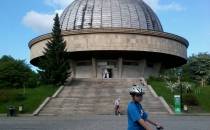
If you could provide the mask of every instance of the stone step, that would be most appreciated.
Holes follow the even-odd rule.
[[[40,115],[63,115],[86,114],[97,114],[101,115],[106,114],[113,114],[114,112],[114,100],[118,97],[122,98],[121,99],[120,103],[121,107],[121,110],[126,114],[127,105],[131,98],[129,95],[128,90],[128,86],[129,86],[137,81],[136,79],[122,80],[105,80],[80,79],[76,80],[73,80],[73,82],[66,86],[64,88],[60,94],[55,98],[52,98],[46,106],[41,110]],[[154,97],[150,91],[146,86],[145,89],[146,94],[144,95],[144,99],[142,103],[142,106],[143,104],[145,110],[150,112],[151,113],[167,113],[166,109],[163,106],[159,99]]]

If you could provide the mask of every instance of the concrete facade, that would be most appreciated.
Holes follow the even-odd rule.
[[[186,59],[187,57],[187,47],[188,45],[182,41],[178,41],[177,39],[173,39],[169,37],[167,37],[167,33],[161,33],[166,35],[164,37],[156,35],[152,36],[153,35],[147,35],[139,33],[140,34],[136,33],[135,34],[110,32],[109,33],[93,32],[94,33],[78,34],[74,34],[64,35],[64,39],[66,42],[67,46],[66,48],[68,52],[90,51],[98,51],[103,50],[112,51],[110,50],[118,51],[116,50],[123,51],[138,51],[155,52],[168,54],[177,56]],[[43,55],[44,47],[46,47],[46,44],[50,38],[50,35],[43,36],[36,39],[39,41],[34,40],[30,42],[31,56],[31,60],[32,60]],[[186,39],[181,39],[184,40]]]
[[[132,65],[133,64],[128,65],[123,63],[125,63],[124,59],[120,58],[115,60],[107,60],[95,59],[93,58],[91,64],[91,60],[81,61],[76,61],[72,62],[71,66],[72,70],[72,77],[75,78],[92,78],[103,79],[103,75],[104,69],[110,69],[111,71],[111,77],[109,77],[113,79],[128,78],[133,78],[146,77],[146,78],[152,75],[155,76],[158,74],[161,68],[161,63],[155,63],[153,67],[149,67],[146,63],[147,62],[146,60],[142,60],[138,61],[139,60],[131,61],[126,60],[126,62],[131,63],[135,63]],[[110,65],[107,63],[111,61],[112,63],[116,63],[114,65]],[[82,63],[84,64],[79,64]],[[121,61],[122,59],[122,63]]]
[[[105,53],[112,51],[113,52],[119,52],[126,54],[127,52],[144,53],[149,52],[147,53],[158,55],[162,54],[167,55],[172,58],[177,57],[185,61],[187,57],[187,42],[182,38],[178,36],[171,34],[160,32],[156,33],[151,31],[141,32],[134,30],[130,32],[132,30],[125,30],[123,33],[119,31],[120,32],[109,30],[110,31],[98,30],[88,32],[63,32],[64,38],[66,42],[66,46],[67,52],[72,53],[95,52],[102,51]],[[164,65],[161,60],[161,55],[159,60],[150,62],[148,59],[143,57],[132,60],[121,57],[121,55],[110,57],[102,56],[101,57],[99,53],[98,59],[93,56],[88,58],[84,60],[79,60],[79,54],[77,60],[77,54],[70,62],[72,70],[72,76],[76,78],[103,78],[103,73],[105,69],[109,69],[111,74],[112,74],[111,78],[129,78],[148,77],[152,75],[157,75],[161,69]],[[34,39],[30,42],[29,46],[31,50],[31,62],[35,59],[39,59],[43,54],[44,49],[47,43],[51,36],[49,35],[44,35]],[[150,63],[152,65],[147,65]],[[172,62],[168,64],[173,64]]]
[[[177,67],[186,63],[187,57],[187,49],[189,45],[187,40],[179,36],[169,33],[165,33],[158,17],[152,9],[142,0],[122,0],[102,1],[75,0],[65,9],[60,18],[60,25],[63,37],[66,42],[66,51],[70,54],[69,58],[71,61],[73,77],[80,78],[101,78],[110,76],[106,73],[110,73],[112,78],[127,78],[148,77],[151,75],[157,75],[161,69]],[[36,66],[38,66],[38,61],[43,55],[44,49],[51,37],[50,33],[38,37],[31,40],[29,44],[31,63]]]

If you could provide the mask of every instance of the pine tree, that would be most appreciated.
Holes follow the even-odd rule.
[[[70,75],[69,70],[70,69],[69,62],[67,58],[66,43],[63,38],[61,31],[59,19],[59,17],[57,13],[54,19],[54,25],[52,31],[52,37],[48,42],[46,45],[45,51],[42,53],[44,53],[44,57],[40,60],[39,64],[40,68],[39,73],[41,77],[42,81],[44,81],[44,83],[51,84],[61,85],[65,83],[66,80],[69,76]]]

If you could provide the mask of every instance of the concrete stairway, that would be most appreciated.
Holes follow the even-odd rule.
[[[122,98],[121,99],[121,103],[120,101],[121,108],[124,114],[126,114],[127,104],[130,99],[131,99],[129,94],[128,91],[128,86],[130,86],[134,83],[137,83],[137,79],[125,79],[121,80],[117,79],[104,80],[96,79],[98,80],[88,79],[75,79],[68,85],[66,85],[59,95],[55,98],[52,98],[45,107],[41,110],[39,115],[67,115],[88,114],[92,114],[105,115],[109,115],[114,113],[114,100],[118,97]],[[146,93],[144,97],[143,106],[145,110],[151,113],[163,114],[167,114],[168,113],[166,109],[160,101],[159,98],[154,97],[147,87],[145,87]]]

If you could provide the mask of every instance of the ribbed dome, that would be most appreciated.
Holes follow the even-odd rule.
[[[76,0],[73,2],[65,9],[60,18],[61,26],[62,30],[67,30],[65,31],[80,29],[87,29],[91,28],[95,29],[106,28],[125,28],[144,29],[158,31],[163,32],[163,30],[160,22],[157,16],[151,8],[145,3],[141,0]]]

